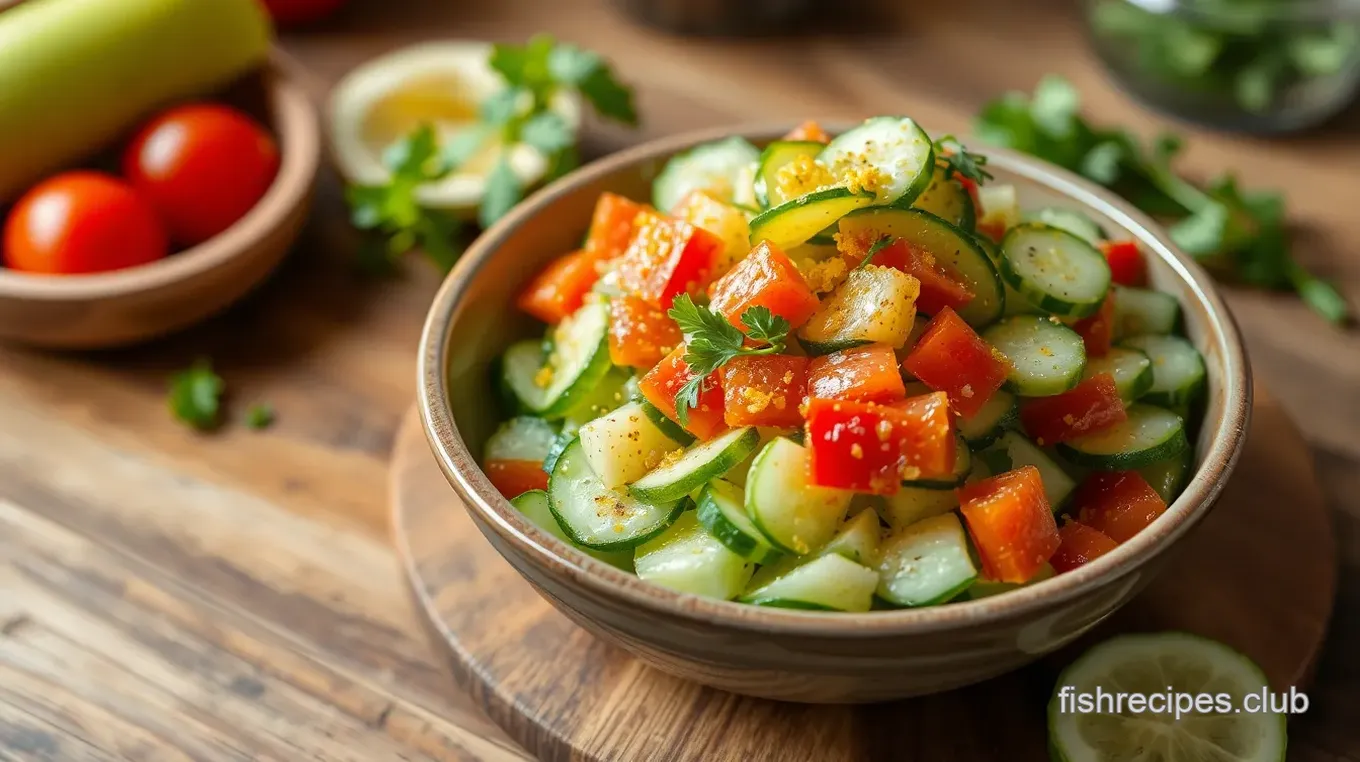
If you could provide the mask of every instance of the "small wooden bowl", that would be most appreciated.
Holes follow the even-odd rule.
[[[269,127],[280,145],[281,165],[273,184],[253,209],[227,230],[208,241],[146,265],[105,273],[74,276],[33,275],[0,268],[0,339],[51,348],[86,349],[130,344],[184,328],[226,308],[263,280],[283,258],[301,230],[309,210],[320,158],[321,140],[316,112],[301,86],[289,78],[277,60],[218,95],[203,99],[237,106]]]

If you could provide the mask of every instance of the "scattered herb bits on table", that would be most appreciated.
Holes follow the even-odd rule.
[[[508,418],[485,444],[483,466],[494,485],[535,524],[591,555],[673,589],[756,605],[840,611],[926,606],[997,594],[1080,567],[1131,538],[1166,511],[1194,466],[1188,429],[1207,382],[1204,362],[1192,343],[1177,335],[1180,307],[1172,297],[1146,288],[1142,255],[1132,241],[1108,240],[1102,226],[1074,208],[1032,210],[1022,217],[1015,188],[991,182],[984,160],[950,138],[933,140],[910,119],[880,116],[830,140],[817,128],[759,149],[736,136],[673,157],[657,177],[651,202],[601,195],[582,248],[552,261],[521,290],[519,308],[549,324],[545,336],[507,346],[497,373]]]

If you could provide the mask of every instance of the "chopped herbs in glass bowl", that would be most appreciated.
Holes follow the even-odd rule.
[[[1360,83],[1360,0],[1084,0],[1089,31],[1096,52],[1131,93],[1179,116],[1216,127],[1257,132],[1282,132],[1314,126],[1348,105]]]

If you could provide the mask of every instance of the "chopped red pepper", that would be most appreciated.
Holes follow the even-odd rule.
[[[905,399],[906,389],[897,365],[896,356],[892,348],[886,345],[871,345],[864,347],[844,350],[812,359],[808,368],[808,395],[813,398],[836,399],[886,403]]]
[[[1071,390],[1059,395],[1025,400],[1019,414],[1026,430],[1040,447],[1065,441],[1106,428],[1126,420],[1127,414],[1111,374],[1102,373],[1081,382]]]
[[[1060,541],[1057,526],[1045,494],[1040,474],[1034,466],[1025,466],[957,489],[961,510],[982,562],[984,576],[990,579],[1013,583],[1025,583],[1034,577],[1059,547]]]
[[[674,321],[663,311],[636,297],[620,296],[610,300],[609,345],[611,360],[615,365],[650,368],[683,342],[683,335]]]
[[[933,317],[922,335],[903,363],[903,368],[931,388],[946,392],[953,410],[963,416],[974,416],[1003,384],[1009,371],[1009,363],[952,310],[946,307]]]
[[[943,394],[938,393],[905,400],[891,405],[810,398],[808,405],[809,479],[813,484],[875,494],[894,495],[902,479],[942,476],[952,472],[956,447],[947,401]]]
[[[1112,282],[1126,286],[1142,287],[1147,284],[1146,262],[1136,242],[1129,240],[1100,242],[1099,247],[1104,254],[1111,270]]]
[[[556,324],[582,306],[585,298],[600,277],[598,265],[602,260],[597,253],[587,250],[581,250],[555,259],[546,266],[519,295],[516,304],[521,310],[546,323]]]
[[[606,192],[601,194],[594,210],[584,249],[595,253],[601,259],[612,259],[621,255],[626,251],[635,231],[635,223],[640,213],[650,211],[650,207],[616,194]]]
[[[1073,497],[1073,508],[1082,523],[1100,531],[1119,543],[1129,540],[1167,510],[1167,504],[1139,473],[1134,471],[1092,473],[1078,488]]]
[[[678,422],[675,400],[675,396],[694,375],[683,359],[686,350],[683,345],[678,347],[652,368],[639,382],[639,391],[654,406],[668,417]],[[708,440],[725,430],[724,415],[724,398],[719,371],[715,371],[704,380],[696,407],[688,409],[684,428],[699,439]]]
[[[712,233],[686,222],[646,209],[637,215],[634,234],[625,252],[619,260],[617,272],[620,286],[624,292],[634,295],[661,309],[669,309],[675,297],[682,293],[698,294],[709,284],[724,247],[722,240]]]
[[[824,144],[830,142],[830,137],[820,125],[815,120],[808,120],[801,123],[781,139],[789,141],[810,141],[819,142]]]
[[[1097,313],[1075,322],[1072,327],[1082,338],[1088,356],[1103,356],[1108,353],[1113,341],[1115,292],[1111,288]]]
[[[714,283],[710,290],[710,308],[726,316],[733,325],[742,328],[741,315],[751,306],[763,306],[788,321],[793,329],[797,329],[810,318],[819,305],[819,301],[791,260],[777,247],[767,241],[758,245],[728,273]]]
[[[503,459],[505,460],[488,460],[485,464],[484,472],[495,487],[506,499],[511,499],[529,490],[538,489],[546,490],[548,485],[548,475],[543,469],[543,463],[536,461]]]
[[[723,389],[725,394],[724,419],[728,426],[735,427],[752,425],[785,428],[800,427],[803,422],[800,407],[806,395],[808,379],[808,358],[786,355],[749,355],[734,358],[721,368]]]
[[[1086,564],[1115,549],[1118,544],[1102,532],[1077,521],[1068,521],[1058,530],[1060,545],[1049,561],[1057,572],[1066,572]]]

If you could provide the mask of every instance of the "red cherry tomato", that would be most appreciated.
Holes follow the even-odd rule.
[[[264,4],[275,22],[280,26],[293,26],[315,22],[331,14],[343,4],[345,0],[264,0]]]
[[[224,106],[206,104],[177,107],[161,114],[139,132],[123,156],[123,172],[134,187],[149,200],[166,224],[172,239],[182,246],[193,246],[222,232],[246,214],[267,191],[279,167],[279,153],[274,140],[258,123],[240,112]]]
[[[90,273],[121,269],[151,262],[166,256],[168,247],[166,234],[152,207],[128,185],[117,178],[91,171],[76,171],[54,176],[34,187],[18,201],[9,215],[4,229],[3,252],[5,265],[15,270],[52,275]]]

